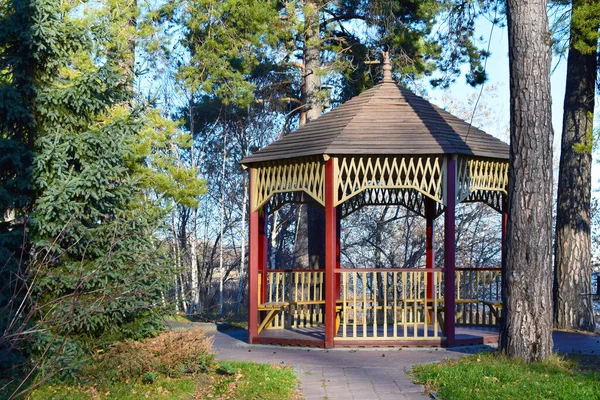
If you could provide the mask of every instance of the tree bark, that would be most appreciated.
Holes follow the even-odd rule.
[[[538,361],[552,355],[552,298],[551,294],[552,272],[552,154],[553,132],[551,122],[551,94],[550,90],[551,44],[545,0],[507,0],[509,42],[510,86],[511,99],[510,148],[507,249],[507,255],[503,271],[503,302],[500,350],[510,357],[520,358],[527,362]]]
[[[554,289],[554,323],[556,328],[594,331],[595,326],[591,290],[591,238],[590,234],[591,168],[591,150],[595,86],[597,72],[596,53],[583,54],[573,46],[574,42],[585,38],[574,28],[572,22],[569,52],[567,62],[567,76],[565,93],[557,206]],[[573,0],[572,10],[575,11],[589,0]]]

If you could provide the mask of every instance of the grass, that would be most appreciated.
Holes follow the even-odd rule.
[[[224,316],[209,314],[196,315],[174,314],[168,316],[164,319],[169,322],[187,323],[194,322],[211,322],[217,324],[219,330],[238,329],[247,329],[248,326],[247,321],[247,316],[244,312],[239,314],[229,314]]]
[[[414,366],[412,371],[413,377],[417,383],[425,385],[427,389],[434,392],[443,399],[462,400],[491,399],[579,399],[600,399],[600,357],[594,356],[564,358],[554,356],[543,362],[528,365],[518,360],[510,360],[498,354],[478,354],[454,360],[449,360],[439,363]]]
[[[294,389],[296,384],[296,377],[294,371],[289,367],[276,367],[266,364],[260,364],[245,362],[224,362],[220,364],[225,365],[237,371],[216,385],[213,395],[218,398],[222,397],[243,400],[262,399],[267,400],[290,399],[295,397]],[[230,388],[235,381],[235,386],[233,392]]]
[[[249,400],[258,399],[268,400],[291,399],[295,396],[294,390],[296,382],[296,377],[292,369],[288,367],[275,367],[265,364],[233,362],[223,362],[212,373],[202,376],[175,378],[160,376],[151,382],[145,382],[141,379],[127,382],[105,382],[97,385],[91,382],[86,385],[45,385],[34,391],[30,399],[35,400],[81,400],[100,399],[113,400],[162,399],[176,400],[183,399],[204,399],[208,398]],[[223,370],[223,364],[228,369],[234,369],[227,371]]]
[[[260,399],[269,400],[290,399],[295,397],[296,375],[290,367],[279,367],[263,364],[235,362],[216,362],[210,351],[212,340],[205,337],[204,332],[198,329],[182,332],[167,332],[154,338],[139,342],[119,343],[107,352],[96,357],[95,362],[84,371],[77,382],[69,384],[45,384],[33,391],[30,398],[36,400],[125,399],[204,399],[208,398],[231,399]]]

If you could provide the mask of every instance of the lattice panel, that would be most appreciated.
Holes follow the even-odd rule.
[[[508,178],[508,162],[504,161],[495,161],[480,159],[469,159],[468,161],[470,182],[470,191],[473,192],[478,190],[493,191],[498,191],[507,194]]]
[[[375,188],[384,189],[413,189],[433,199],[442,204],[442,187],[444,170],[442,157],[430,157],[345,157],[337,159],[337,178],[338,186],[336,206],[365,190]]]
[[[294,162],[280,163],[265,166],[261,166],[253,169],[255,186],[253,196],[253,212],[261,208],[275,193],[304,192],[310,196],[323,206],[324,204],[324,164],[322,159],[308,159],[300,160],[296,159]]]

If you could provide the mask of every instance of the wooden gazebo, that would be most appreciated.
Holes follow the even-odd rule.
[[[249,343],[312,345],[324,347],[367,345],[455,345],[469,343],[474,336],[456,334],[461,325],[494,328],[498,325],[501,302],[501,268],[455,268],[455,207],[460,202],[483,202],[502,214],[503,244],[505,236],[509,149],[507,144],[476,128],[396,84],[392,78],[391,66],[385,61],[383,80],[376,86],[243,160],[250,176],[249,291]],[[340,220],[354,211],[367,205],[401,205],[426,218],[426,268],[360,269],[340,268]],[[267,268],[267,246],[266,215],[286,203],[313,203],[323,208],[325,216],[325,270],[294,270],[288,265],[275,270]],[[434,220],[444,214],[444,268],[434,268],[433,239]]]

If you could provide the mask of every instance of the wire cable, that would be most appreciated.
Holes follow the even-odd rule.
[[[494,28],[497,22],[497,13],[498,7],[497,2],[494,8],[494,17],[492,21],[492,25],[490,31],[486,53],[486,58],[484,62],[483,70],[484,74],[487,74],[487,63],[489,58],[491,43],[492,35],[493,37]],[[476,100],[465,139],[465,144],[467,144],[469,136],[474,119],[477,109],[480,100],[485,86],[486,82],[482,83],[480,91]]]

